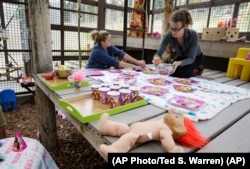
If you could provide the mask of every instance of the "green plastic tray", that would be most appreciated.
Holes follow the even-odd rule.
[[[96,120],[98,120],[103,113],[107,113],[110,115],[112,115],[120,113],[148,104],[146,100],[142,98],[138,101],[121,106],[116,107],[111,109],[108,104],[103,104],[98,100],[93,100],[91,96],[91,94],[88,95],[80,96],[72,98],[66,99],[59,99],[59,105],[66,111],[83,123],[87,123]]]
[[[56,78],[52,80],[46,80],[46,79],[41,76],[43,75],[39,75],[40,80],[47,86],[48,86],[48,88],[52,90],[52,91],[65,89],[74,88],[75,88],[73,84],[72,83],[67,80],[69,79],[60,79]],[[82,87],[89,86],[89,83],[87,81],[83,81],[82,83],[81,81],[81,85]]]

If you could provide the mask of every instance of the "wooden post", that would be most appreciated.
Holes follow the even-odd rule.
[[[173,4],[173,0],[164,0],[163,5],[164,6],[163,11],[162,29],[161,39],[166,35],[169,30],[169,25],[170,17],[174,9],[172,8],[174,8]],[[166,48],[166,49],[162,56],[162,61],[165,62],[169,63],[171,60],[171,56],[172,46],[169,44]]]
[[[80,16],[81,8],[81,0],[78,0],[78,43],[79,57],[78,62],[79,60],[79,69],[83,68],[82,67],[82,63],[81,52],[81,44],[80,33],[80,29],[81,15]]]
[[[42,73],[49,72],[53,70],[52,59],[52,45],[50,24],[49,15],[49,0],[28,0],[31,35],[32,43],[32,52],[33,72],[36,74]],[[35,93],[35,101],[36,101],[39,124],[39,133],[41,142],[47,150],[51,151],[56,149],[58,144],[57,136],[56,119],[55,106],[51,100],[44,93],[38,86],[36,86]]]

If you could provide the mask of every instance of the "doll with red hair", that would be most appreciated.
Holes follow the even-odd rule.
[[[102,135],[115,136],[121,137],[115,142],[110,145],[102,144],[100,146],[100,151],[106,158],[108,155],[108,153],[115,152],[115,153],[124,152],[128,152],[132,148],[135,143],[143,143],[151,141],[160,141],[165,152],[184,152],[183,147],[176,145],[175,141],[181,145],[186,146],[192,148],[201,148],[207,143],[207,139],[202,136],[191,121],[187,118],[181,115],[172,113],[170,111],[165,114],[164,119],[155,121],[151,120],[147,121],[133,123],[133,124],[129,126],[124,123],[111,121],[108,114],[106,112],[101,116],[99,124],[99,130]]]

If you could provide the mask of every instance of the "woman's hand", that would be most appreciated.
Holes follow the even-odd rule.
[[[176,71],[177,67],[182,65],[182,61],[175,61],[171,64],[173,65],[173,70],[169,73],[172,74]]]
[[[145,67],[146,65],[145,60],[139,60],[137,64],[138,66]]]
[[[154,65],[158,65],[161,61],[161,58],[158,56],[157,56],[153,58],[152,62]]]

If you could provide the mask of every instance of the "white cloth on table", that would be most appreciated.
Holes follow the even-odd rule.
[[[140,96],[144,97],[148,102],[152,104],[167,110],[172,110],[183,114],[189,118],[193,121],[205,120],[213,118],[216,115],[231,104],[244,99],[250,98],[250,90],[238,87],[232,86],[211,81],[204,79],[194,77],[190,78],[198,82],[190,85],[195,91],[189,93],[187,92],[183,92],[175,90],[173,86],[175,84],[181,84],[176,82],[174,77],[164,75],[154,74],[155,75],[150,74],[146,74],[140,71],[139,74],[135,76],[137,79],[135,86],[142,87],[147,85],[150,86],[156,86],[148,81],[149,78],[154,78],[161,77],[173,83],[167,84],[157,87],[163,87],[169,90],[166,94],[160,96],[156,96],[151,94],[140,92]],[[196,110],[192,110],[174,105],[168,102],[168,100],[176,96],[183,96],[201,100],[207,103],[199,109]],[[105,76],[99,76],[91,77],[99,81],[112,84],[115,78],[121,74],[117,73],[112,73],[108,71],[101,71]],[[123,70],[123,72],[130,71],[130,72],[133,70]]]
[[[25,149],[18,152],[13,151],[12,149],[15,138],[16,137],[9,137],[11,138],[1,139],[0,141],[1,145],[0,150],[0,159],[4,159],[0,162],[0,168],[3,169],[58,169],[57,165],[56,164],[52,158],[49,153],[40,142],[34,139],[26,137],[23,137],[24,141],[26,142],[27,146]]]

